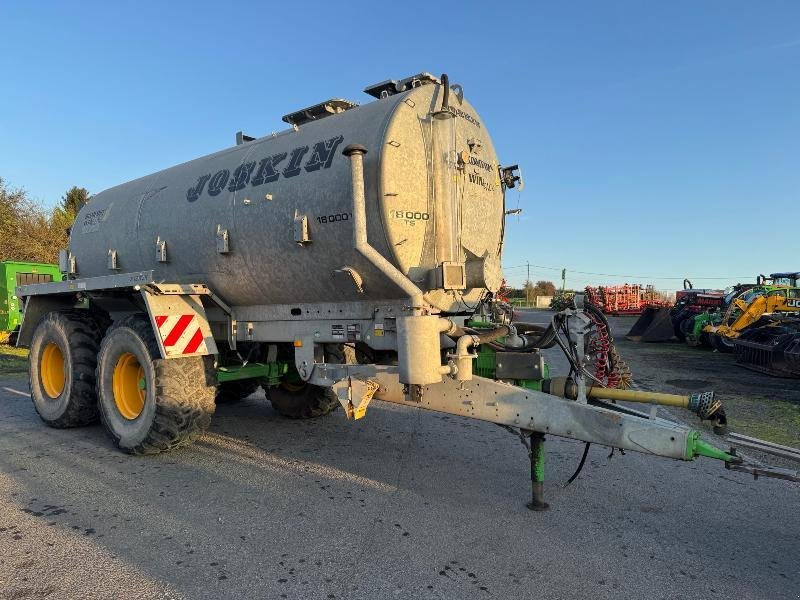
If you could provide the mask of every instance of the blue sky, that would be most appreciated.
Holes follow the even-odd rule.
[[[699,286],[715,287],[771,270],[800,270],[797,242],[800,219],[800,2],[718,0],[457,3],[203,2],[56,3],[0,1],[0,177],[50,206],[73,184],[96,191],[230,145],[237,130],[260,135],[284,128],[279,116],[334,96],[366,102],[365,85],[422,71],[446,72],[461,85],[489,128],[502,162],[521,164],[526,181],[523,192],[510,191],[507,204],[523,208],[522,216],[509,219],[504,260],[511,283],[524,282],[527,261],[534,265],[532,278],[558,279],[561,266],[568,269],[568,285],[640,282],[671,290],[687,275]]]

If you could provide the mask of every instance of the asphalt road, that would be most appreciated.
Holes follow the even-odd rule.
[[[757,480],[727,471],[710,459],[687,464],[630,453],[608,459],[608,449],[593,446],[583,475],[569,488],[561,487],[576,466],[583,445],[559,439],[548,439],[549,513],[533,513],[524,508],[529,494],[527,455],[517,439],[494,425],[376,402],[360,422],[347,422],[340,411],[320,420],[300,422],[280,419],[261,395],[234,406],[219,406],[210,432],[191,448],[158,457],[131,457],[117,452],[100,426],[71,430],[47,429],[36,416],[23,380],[0,381],[0,598],[538,598],[800,598],[800,487],[780,480]]]

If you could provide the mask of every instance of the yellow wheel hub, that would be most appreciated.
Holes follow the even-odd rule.
[[[56,399],[63,393],[66,378],[64,357],[60,347],[55,342],[50,342],[44,348],[41,355],[39,369],[42,385],[47,396],[52,399]]]
[[[146,382],[143,368],[134,354],[130,353],[124,353],[117,359],[112,376],[112,386],[115,405],[122,416],[129,420],[136,419],[141,413],[144,407],[146,395]]]

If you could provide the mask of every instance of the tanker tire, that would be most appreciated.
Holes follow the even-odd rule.
[[[712,347],[721,353],[732,353],[734,350],[734,344],[723,336],[716,334],[712,334],[710,335]]]
[[[216,394],[216,404],[231,404],[240,402],[256,392],[260,385],[258,379],[246,379],[234,381],[218,383]]]
[[[338,399],[331,388],[318,386],[306,383],[300,390],[291,390],[281,386],[270,388],[266,393],[273,407],[279,415],[293,419],[307,419],[320,417],[331,413],[340,405]]]
[[[213,358],[208,356],[165,359],[160,358],[159,349],[149,319],[143,315],[132,315],[114,324],[103,340],[98,358],[97,375],[98,396],[101,420],[118,449],[130,454],[156,454],[188,445],[208,428],[215,406],[216,385]],[[132,355],[140,368],[145,390],[140,412],[133,417],[123,415],[114,393],[115,369],[126,355]]]
[[[66,310],[46,313],[41,319],[33,333],[29,356],[29,387],[35,409],[46,425],[56,428],[69,428],[89,425],[98,421],[98,405],[95,387],[95,372],[100,343],[108,322],[103,316],[83,310]],[[60,393],[47,394],[42,372],[44,358],[52,362],[53,348],[57,349],[63,364],[63,380]],[[49,346],[51,358],[47,359],[44,352]],[[56,371],[51,363],[50,368],[52,374]]]

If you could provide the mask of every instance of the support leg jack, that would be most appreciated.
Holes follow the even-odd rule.
[[[527,508],[533,511],[544,511],[549,510],[549,504],[544,501],[544,494],[543,490],[545,458],[544,445],[545,438],[542,433],[532,432],[530,439],[530,447],[529,454],[531,469],[532,495],[531,502],[527,504]]]

